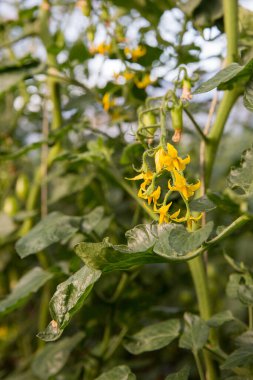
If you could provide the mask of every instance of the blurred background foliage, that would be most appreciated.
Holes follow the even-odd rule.
[[[137,110],[148,96],[162,96],[176,77],[178,66],[184,64],[192,75],[198,73],[200,82],[222,67],[225,47],[222,0],[155,1],[149,0],[108,1],[70,0],[62,1],[2,1],[0,3],[0,189],[0,268],[0,296],[3,301],[15,288],[21,277],[29,273],[28,290],[12,299],[8,306],[1,304],[0,350],[0,379],[12,380],[54,379],[61,380],[94,379],[102,372],[122,363],[129,365],[139,379],[163,379],[170,373],[179,369],[191,359],[189,353],[174,343],[160,350],[135,356],[126,351],[121,344],[124,336],[133,334],[142,327],[171,317],[182,316],[185,310],[197,312],[196,300],[187,264],[154,264],[124,272],[105,274],[97,284],[82,308],[75,316],[59,341],[45,345],[35,335],[49,323],[48,303],[57,286],[82,266],[81,260],[74,254],[73,247],[80,241],[98,242],[108,235],[113,243],[123,243],[125,231],[150,219],[136,201],[136,188],[124,179],[133,176],[133,167],[140,167],[143,147],[134,137],[137,126]],[[253,244],[252,225],[234,234],[221,245],[211,250],[208,267],[209,283],[215,313],[231,308],[237,317],[246,320],[246,310],[236,301],[227,297],[225,290],[229,275],[232,271],[224,259],[223,252],[250,265]],[[252,117],[239,100],[230,117],[217,157],[211,189],[221,193],[226,186],[226,178],[231,166],[239,164],[242,151],[252,143]],[[52,211],[75,217],[82,217],[82,228],[76,228],[73,221],[70,234],[62,234],[56,242],[37,255],[30,255],[21,261],[15,250],[15,242]],[[192,159],[188,174],[190,178],[198,178],[200,138],[186,114],[184,120],[184,134],[180,147],[181,154],[190,154]],[[253,14],[248,7],[250,1],[241,2],[239,17],[241,65],[252,59],[252,24]],[[200,125],[204,128],[211,101],[216,94],[195,95],[188,108]],[[222,205],[209,213],[217,226],[227,225],[238,213],[238,209],[224,200]],[[223,348],[228,352],[235,348],[231,336],[240,330],[240,325],[227,325],[221,332]],[[198,375],[193,367],[190,378],[197,379]],[[49,346],[42,359],[37,353]]]

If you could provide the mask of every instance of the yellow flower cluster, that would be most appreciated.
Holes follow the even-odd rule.
[[[177,155],[178,153],[174,146],[168,143],[167,146],[167,151],[160,147],[154,151],[155,172],[144,170],[138,175],[130,180],[143,180],[139,188],[138,197],[147,200],[149,205],[153,202],[154,211],[159,214],[159,223],[180,222],[189,222],[200,219],[201,215],[194,217],[190,215],[188,204],[188,200],[200,186],[200,180],[195,184],[188,184],[184,176],[183,172],[186,166],[190,161],[190,155],[183,159]],[[168,198],[172,192],[178,192],[181,196],[186,206],[186,212],[185,216],[178,218],[181,211],[180,209],[171,214],[169,212],[172,202],[167,203]],[[162,191],[161,186],[156,184],[159,177],[169,172],[171,178],[168,182],[168,186],[164,198],[163,203],[158,204]]]

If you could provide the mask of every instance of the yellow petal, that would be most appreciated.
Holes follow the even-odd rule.
[[[169,157],[176,158],[178,157],[178,153],[175,147],[169,143],[167,143],[167,146],[168,154],[171,156]]]
[[[144,179],[144,173],[142,173],[132,178],[127,178],[125,179],[132,180],[137,180]]]

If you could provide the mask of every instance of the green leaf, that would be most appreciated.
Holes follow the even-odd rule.
[[[78,230],[81,222],[81,218],[77,217],[67,216],[59,212],[52,212],[42,220],[25,236],[18,240],[15,247],[20,257],[23,258],[27,256],[40,251],[52,244],[58,242],[62,240],[66,240],[73,236]]]
[[[250,196],[253,192],[253,147],[251,147],[251,148],[245,151],[242,156],[242,161],[240,167],[234,168],[231,169],[230,174],[228,178],[228,182],[229,186],[232,190],[235,189],[241,192],[240,193],[239,195],[246,196]]]
[[[95,228],[99,223],[102,219],[104,214],[104,208],[101,206],[99,206],[94,209],[88,214],[83,217],[82,224],[82,229],[85,233],[89,233],[95,229]]]
[[[243,101],[244,106],[250,111],[253,112],[253,78],[251,78],[251,80],[247,83],[244,94]]]
[[[245,83],[246,83],[250,76],[252,71],[253,60],[250,60],[245,66],[241,66],[237,63],[233,63],[228,66],[220,71],[216,75],[200,85],[194,92],[194,94],[199,94],[211,91],[212,89],[216,88],[224,90],[227,89],[232,88],[234,83],[240,79],[244,79]]]
[[[3,212],[0,212],[0,239],[2,239],[14,232],[16,228],[15,224],[13,222],[12,218]]]
[[[252,305],[253,303],[253,280],[250,274],[249,273],[239,274],[235,273],[237,274],[232,274],[229,276],[229,280],[227,284],[226,291],[227,295],[231,298],[240,300],[243,304],[248,305]]]
[[[29,77],[35,74],[39,66],[39,61],[37,60],[32,60],[23,65],[12,66],[0,67],[0,94],[5,92],[10,89],[21,81],[28,77]]]
[[[203,212],[207,212],[212,210],[216,208],[216,206],[206,195],[190,202],[189,204],[190,208],[192,211]]]
[[[32,363],[32,371],[38,378],[42,380],[46,380],[55,375],[64,367],[72,351],[84,337],[85,335],[82,331],[71,337],[63,339],[56,343],[51,343],[47,344],[44,348],[37,353]]]
[[[187,253],[192,253],[196,248],[200,247],[203,242],[206,241],[212,230],[213,225],[210,221],[202,228],[193,232],[188,232],[184,226],[176,224],[164,224],[160,225],[156,224],[139,225],[126,232],[126,236],[128,240],[127,245],[112,245],[107,237],[100,243],[92,243],[80,242],[75,248],[76,253],[89,267],[107,272],[115,270],[123,270],[138,265],[180,260],[184,255],[187,259]]]
[[[253,306],[253,285],[241,284],[238,287],[237,292],[239,300],[244,304],[248,306]]]
[[[248,365],[252,365],[253,359],[253,346],[251,345],[244,345],[230,354],[227,358],[224,363],[221,367],[223,369],[231,369],[237,367],[247,367]]]
[[[82,306],[85,300],[88,296],[94,284],[99,278],[101,275],[101,271],[91,269],[85,266],[71,276],[64,282],[57,286],[57,289],[52,298],[49,305],[51,315],[53,319],[48,326],[45,331],[39,333],[37,336],[45,341],[54,341],[60,337],[64,329],[68,324],[73,316]]]
[[[191,350],[195,352],[203,348],[207,341],[209,333],[209,328],[206,322],[196,315],[188,313],[184,313],[184,320],[185,322],[183,334],[181,336],[179,342],[179,347]]]
[[[187,366],[184,366],[181,370],[176,373],[171,374],[166,377],[165,380],[188,380],[190,372],[190,368],[187,364]]]
[[[116,367],[102,374],[94,380],[136,380],[136,376],[131,372],[130,368],[124,365],[121,365]]]
[[[177,229],[173,229],[169,237],[169,243],[174,250],[179,254],[185,254],[194,250],[207,240],[212,231],[213,227],[213,222],[208,222],[205,226],[197,230],[192,232],[188,232],[183,226],[179,225]]]
[[[136,355],[140,354],[144,352],[157,350],[162,348],[168,345],[175,339],[179,336],[180,330],[180,321],[177,319],[170,319],[170,320],[162,322],[147,326],[142,329],[137,333],[131,337],[127,337],[124,346],[129,352]]]
[[[87,173],[81,181],[79,176],[74,174],[65,174],[64,176],[53,179],[50,192],[49,204],[51,204],[71,195],[82,190],[91,183],[91,182],[94,178],[95,175],[93,171],[93,173]]]
[[[22,306],[29,298],[32,294],[37,292],[48,280],[52,278],[52,274],[44,270],[39,267],[35,267],[24,275],[18,282],[13,290],[5,299],[0,302],[0,314],[6,314]]]
[[[207,321],[208,326],[211,327],[218,327],[222,325],[227,322],[234,320],[234,317],[231,311],[230,310],[226,310],[226,311],[221,312],[214,315]]]
[[[35,150],[41,147],[45,142],[43,141],[39,141],[28,145],[26,145],[19,149],[13,152],[7,151],[1,151],[0,149],[0,161],[11,160],[21,157],[31,150]]]

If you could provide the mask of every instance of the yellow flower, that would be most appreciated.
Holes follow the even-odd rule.
[[[104,110],[107,111],[116,104],[115,103],[115,102],[112,98],[111,100],[111,96],[109,92],[106,92],[103,97],[102,100]]]
[[[187,226],[191,228],[192,228],[193,222],[195,222],[199,221],[202,217],[203,213],[200,213],[197,217],[191,216],[188,217],[187,222]]]
[[[154,211],[157,213],[159,213],[159,224],[165,223],[169,223],[171,221],[181,222],[183,218],[177,219],[177,218],[180,213],[180,209],[170,215],[168,212],[168,211],[172,204],[172,202],[170,202],[170,203],[166,205],[162,205],[159,209],[156,208],[156,204],[155,203]]]
[[[175,170],[174,169],[182,171],[184,170],[186,165],[190,162],[190,157],[189,155],[184,159],[178,156],[178,153],[174,146],[168,143],[167,146],[167,152],[162,148],[161,148],[156,152],[155,157],[156,172],[160,172],[163,168],[169,171]]]
[[[123,77],[128,81],[128,80],[132,80],[134,78],[135,74],[132,72],[128,71],[124,71],[122,74]]]
[[[96,46],[91,46],[90,50],[89,48],[91,54],[93,54],[97,53],[103,55],[107,54],[105,53],[110,53],[112,50],[112,46],[111,44],[107,44],[104,42],[102,42],[102,43]]]
[[[152,83],[154,82],[151,79],[149,74],[145,74],[141,80],[136,80],[135,83],[138,88],[141,89],[145,88]]]
[[[168,185],[169,190],[173,191],[177,191],[181,193],[187,201],[191,196],[192,196],[197,189],[199,189],[200,185],[200,181],[199,181],[195,184],[187,184],[186,179],[179,173],[175,170],[174,173],[175,178],[174,185],[172,187],[169,180]]]
[[[130,47],[125,47],[124,51],[126,56],[131,56],[131,57],[133,61],[137,61],[138,59],[146,54],[146,47],[144,46],[138,45],[136,48],[132,49],[128,48]]]
[[[144,192],[146,191],[146,187],[151,184],[153,177],[153,173],[149,171],[145,172],[147,173],[143,172],[136,176],[132,178],[126,178],[129,180],[138,180],[142,179],[145,180],[141,183],[140,188],[138,193],[138,197],[142,198],[147,199],[146,196],[144,198]]]
[[[149,195],[147,195],[145,196],[148,201],[149,206],[153,200],[154,205],[156,205],[161,193],[161,188],[159,185],[156,190],[155,190]]]
[[[172,204],[172,202],[171,201],[168,205],[164,205],[162,206],[158,209],[155,208],[155,212],[159,213],[159,224],[165,223],[169,223],[169,218],[168,211],[170,207]]]

